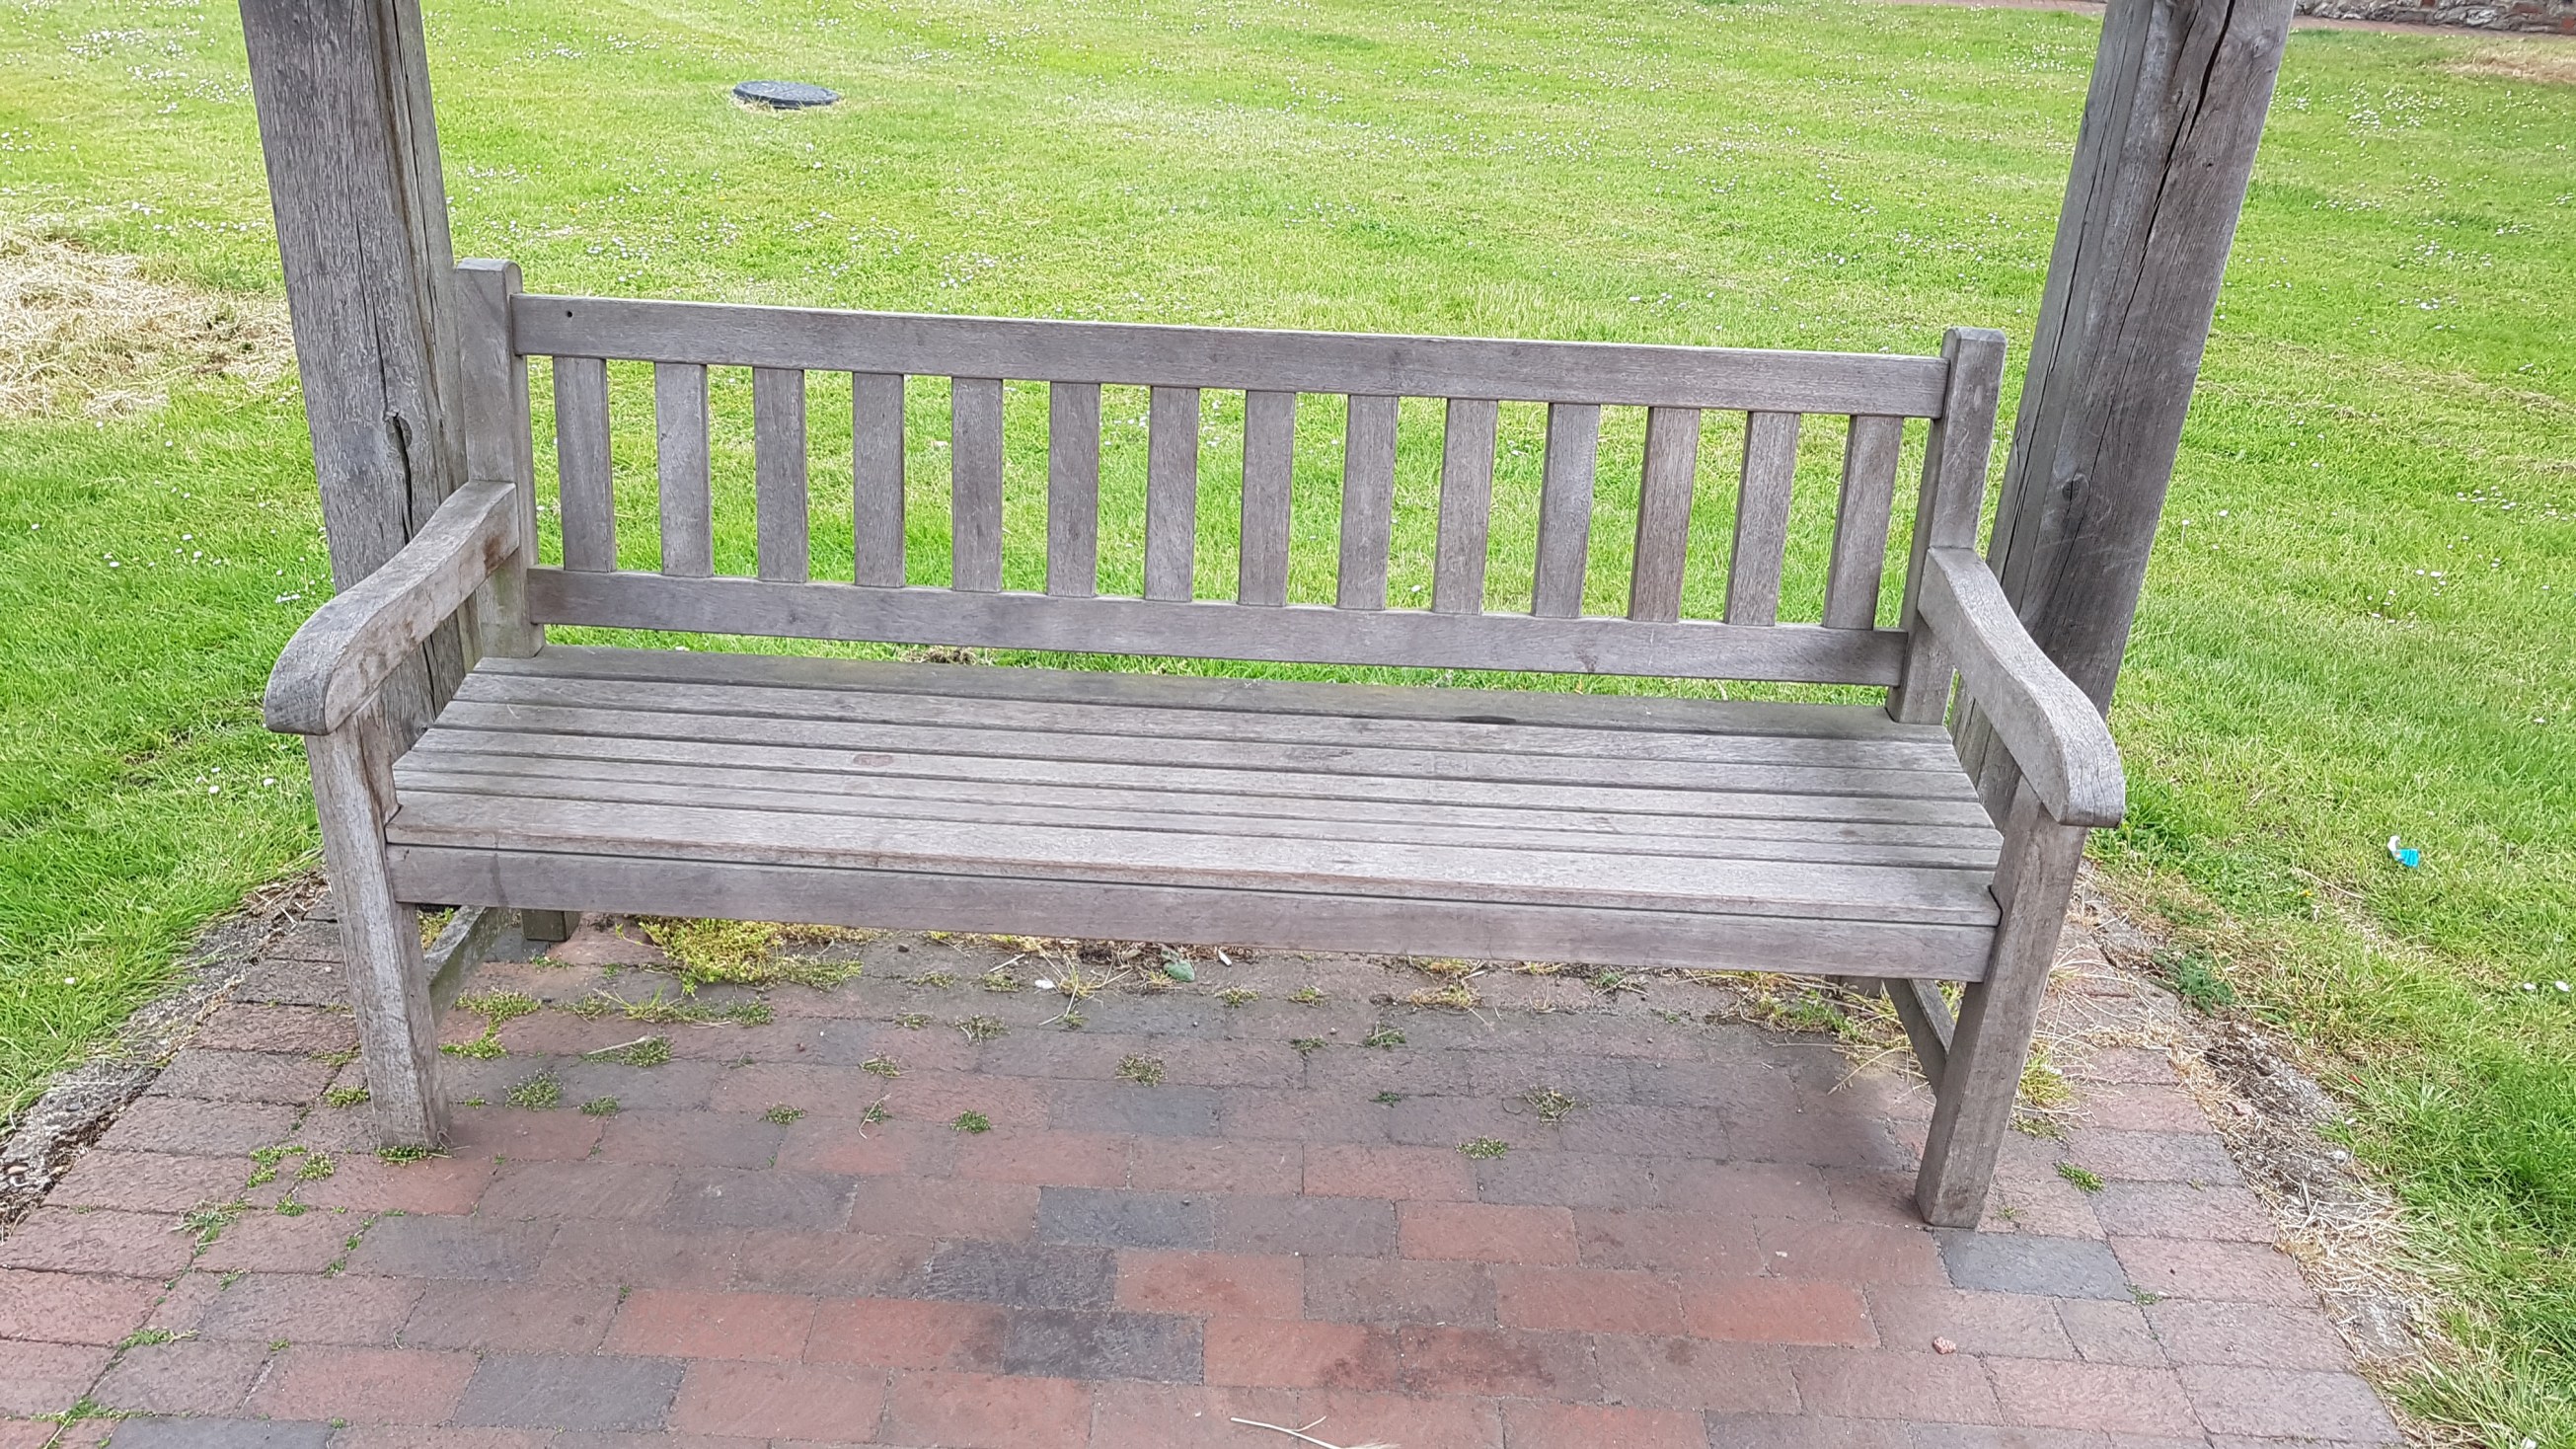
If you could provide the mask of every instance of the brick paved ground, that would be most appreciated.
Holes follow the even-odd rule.
[[[1293,1445],[1234,1416],[1409,1449],[1756,1446],[2083,1449],[2391,1443],[2397,1436],[2230,1163],[2159,1055],[2105,1050],[2079,1070],[2085,1122],[2064,1142],[2016,1137],[1986,1232],[1927,1232],[1906,1197],[1926,1099],[1891,1075],[1858,1078],[1820,1041],[1697,1021],[1683,984],[1612,1004],[1573,982],[1486,978],[1521,1005],[1469,1016],[1373,1002],[1424,983],[1362,962],[1277,959],[1206,970],[1196,987],[1092,999],[1081,1032],[1048,1025],[1061,996],[977,990],[990,956],[908,936],[867,944],[868,978],[831,991],[777,990],[771,1025],[655,1028],[549,1010],[502,1026],[506,1059],[448,1059],[462,1108],[452,1156],[396,1167],[368,1153],[363,1110],[323,1106],[325,1088],[355,1082],[323,924],[284,937],[143,1098],[0,1245],[0,1449],[35,1449],[75,1402],[135,1417],[75,1420],[61,1443],[278,1449],[747,1449],[758,1443],[1025,1449]],[[603,985],[637,999],[668,978],[599,966],[486,966],[477,983],[570,1004]],[[672,1039],[674,1060],[644,1067],[577,1060],[650,1030]],[[507,1088],[550,1066],[562,1104],[544,1111],[501,1105]],[[1538,1088],[1580,1103],[1552,1122],[1526,1100]],[[1009,1028],[979,1045],[954,1024],[979,1014]],[[597,962],[634,951],[588,937],[571,953]],[[2061,1161],[2100,1175],[2098,1194],[2059,1176]],[[905,984],[940,969],[960,985]]]

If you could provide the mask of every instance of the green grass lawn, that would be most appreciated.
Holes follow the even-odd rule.
[[[1848,4],[1416,5],[1060,5],[583,5],[438,3],[430,19],[458,254],[515,257],[537,289],[1009,314],[1931,352],[1947,324],[1995,325],[2027,343],[2096,33],[2084,16]],[[2311,30],[2293,37],[2114,721],[2134,779],[2132,823],[2096,844],[2120,891],[2169,917],[2253,1011],[2312,1040],[2356,1110],[2352,1144],[2408,1204],[2413,1248],[2451,1293],[2451,1367],[2401,1386],[2410,1410],[2489,1444],[2576,1445],[2576,994],[2576,846],[2576,90],[2463,65],[2499,41]],[[293,387],[187,383],[159,413],[0,420],[0,1111],[152,989],[194,924],[312,849],[299,755],[258,728],[255,698],[275,649],[328,587]],[[201,287],[274,294],[276,266],[238,31],[228,7],[63,1],[0,11],[0,226],[67,234]],[[942,397],[924,390],[912,440],[915,579],[944,578]],[[1524,589],[1535,418],[1508,416],[1495,602]],[[829,112],[768,116],[732,107],[724,86],[760,74],[821,80],[850,98]],[[1133,518],[1142,403],[1114,396],[1104,411],[1112,515]],[[1406,460],[1396,594],[1426,580],[1431,464]],[[1300,595],[1319,597],[1331,540],[1331,468],[1320,458],[1298,532]],[[1633,499],[1634,423],[1613,419],[1596,537],[1614,544]],[[1013,456],[1011,538],[1031,540],[1043,460]],[[1791,600],[1816,591],[1818,499],[1803,516]],[[1232,567],[1224,520],[1208,520],[1201,578],[1216,591]],[[817,392],[818,515],[830,516],[833,436]],[[1139,548],[1104,539],[1104,583],[1133,587]],[[1222,499],[1227,414],[1209,425],[1209,499]],[[718,559],[749,557],[737,492]],[[720,380],[719,416],[739,430],[748,387]],[[2425,852],[2412,872],[2387,858],[2391,833]]]

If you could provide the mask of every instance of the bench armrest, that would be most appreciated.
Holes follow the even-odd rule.
[[[267,726],[276,731],[318,736],[336,731],[402,661],[420,647],[518,547],[512,483],[478,481],[459,488],[441,504],[426,527],[379,569],[317,610],[288,642],[271,674],[263,704]]]
[[[1953,654],[1967,696],[1974,701],[2049,814],[2061,824],[2091,827],[2116,826],[2125,811],[2125,779],[2117,747],[2093,701],[2048,658],[2024,628],[1990,569],[1971,549],[1935,546],[1927,550],[1927,567],[1919,603],[1922,617]]]

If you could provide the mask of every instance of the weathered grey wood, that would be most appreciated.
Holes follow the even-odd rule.
[[[1974,1227],[1980,1219],[2001,1144],[2010,1122],[2086,835],[2085,829],[2050,821],[2038,798],[2025,789],[2011,806],[2003,859],[1993,888],[2003,910],[1983,979],[1968,988],[1950,1041],[1916,1187],[1918,1209],[1935,1226]]]
[[[530,909],[523,908],[519,913],[519,930],[523,941],[532,944],[550,944],[568,940],[579,923],[579,912]]]
[[[684,805],[592,801],[533,794],[503,797],[412,788],[386,826],[387,840],[396,844],[593,851],[685,861],[820,865],[1115,884],[1170,885],[1667,911],[1716,917],[1753,916],[1991,926],[1996,916],[1986,871],[1576,852],[1538,852],[1450,845],[1374,843],[949,821],[930,832],[907,820],[757,809],[738,803]]]
[[[1748,736],[1898,744],[1950,753],[1950,738],[1937,726],[1910,725],[1889,719],[1881,708],[1700,697],[1561,693],[1535,689],[1430,688],[1197,675],[963,666],[740,653],[651,651],[557,644],[535,660],[489,659],[479,669],[480,676],[663,681],[924,695],[997,702],[1048,701],[1139,709],[1185,708],[1281,720],[1320,715],[1329,719],[1519,724],[1559,727],[1599,738],[1630,732],[1669,733],[1723,740]]]
[[[394,558],[314,612],[289,641],[272,672],[264,701],[265,720],[272,730],[315,736],[338,730],[398,672],[518,546],[517,493],[509,483],[471,482],[450,496],[424,530]]]
[[[382,700],[372,698],[333,731],[307,736],[307,750],[328,878],[331,882],[348,988],[379,1139],[387,1146],[440,1146],[447,1136],[446,1105],[440,1092],[435,1022],[416,911],[394,886],[381,829],[395,806],[389,764],[400,743],[383,715]]]
[[[1432,609],[1445,614],[1476,614],[1482,612],[1489,550],[1489,528],[1499,406],[1496,400],[1454,398],[1447,401]]]
[[[1738,625],[1767,626],[1776,622],[1790,515],[1800,417],[1792,413],[1754,412],[1748,418],[1730,558],[1725,620]]]
[[[1227,603],[1056,599],[1017,593],[978,595],[931,589],[877,589],[835,584],[779,585],[741,579],[686,580],[634,573],[580,574],[540,567],[529,572],[530,613],[537,622],[936,645],[1169,655],[1179,657],[1886,685],[1897,680],[1906,636],[1895,631],[1826,630],[1803,624],[1761,629],[1697,621],[1653,625],[1620,619],[1554,620],[1502,615],[1458,616],[1409,611],[1370,614],[1305,606],[1249,610]]]
[[[1385,609],[1392,534],[1393,494],[1399,399],[1395,396],[1355,394],[1348,396],[1336,601],[1338,609],[1374,611]]]
[[[1889,695],[1890,715],[1910,723],[1939,723],[1947,713],[1954,670],[1943,643],[1932,631],[1919,627],[1919,599],[1926,551],[1933,547],[1972,547],[1982,505],[2006,347],[2002,333],[1991,329],[1953,328],[1944,337],[1943,356],[1951,367],[1942,416],[1931,425],[1911,544],[1911,555],[1900,625],[1910,637],[1902,684]]]
[[[755,368],[752,373],[754,400],[757,570],[759,578],[776,582],[801,582],[809,577],[807,442],[805,380],[803,371]]]
[[[457,267],[461,388],[468,479],[508,481],[514,491],[513,523],[517,535],[507,556],[470,602],[469,613],[479,627],[478,654],[530,656],[542,646],[542,631],[526,619],[523,570],[535,553],[534,456],[526,361],[511,347],[508,299],[521,289],[518,268],[510,262],[469,260]]]
[[[553,359],[559,509],[564,568],[582,571],[608,571],[617,568],[616,518],[610,450],[609,408],[604,361],[594,358],[564,356]]]
[[[2004,592],[2043,650],[2106,712],[2128,636],[2292,15],[2288,0],[2117,0],[2107,12],[2037,324],[1991,547]]]
[[[241,11],[255,105],[335,588],[345,591],[392,558],[465,477],[451,244],[419,8],[409,0],[247,0]],[[469,628],[447,627],[433,635],[419,660],[386,681],[389,717],[400,739],[417,731],[464,674]]]
[[[1927,551],[1926,576],[1919,597],[1921,616],[1946,645],[1965,685],[1965,691],[2050,815],[2062,824],[2104,828],[2119,823],[2125,809],[2125,781],[2118,750],[2099,712],[2028,636],[1985,562],[1968,549],[1939,547]]]
[[[1949,1047],[1956,1027],[1948,1004],[1934,981],[1898,978],[1886,981],[1886,995],[1905,1032],[1925,1077],[1938,1096],[1946,1073]]]
[[[1828,628],[1872,628],[1875,624],[1882,590],[1887,542],[1891,526],[1895,476],[1902,444],[1904,419],[1879,415],[1862,415],[1851,418],[1822,621]]]
[[[1697,409],[1656,408],[1649,411],[1632,565],[1629,613],[1631,619],[1670,622],[1678,619],[1686,574],[1689,531],[1702,417]]]
[[[905,378],[899,374],[859,373],[853,375],[853,505],[855,582],[861,585],[899,587],[905,583]]]
[[[1197,521],[1197,474],[1201,418],[1199,389],[1179,387],[1155,387],[1150,390],[1145,568],[1145,598],[1185,602],[1192,597]]]
[[[1556,403],[1549,407],[1538,526],[1532,613],[1539,618],[1571,619],[1581,615],[1590,533],[1590,519],[1598,448],[1599,406],[1594,404]]]
[[[1935,359],[1886,355],[1762,351],[1631,344],[1407,337],[855,312],[642,300],[533,295],[518,305],[522,345],[527,351],[829,370],[867,368],[911,373],[1059,378],[1126,384],[1389,396],[1488,398],[1850,414],[1934,415],[1945,375]]]
[[[1100,389],[1099,384],[1058,382],[1050,386],[1049,417],[1048,534],[1047,593],[1060,597],[1091,597],[1097,592],[1098,513],[1100,437]]]
[[[704,365],[659,362],[654,367],[656,432],[662,574],[677,577],[709,577],[712,573],[712,506],[708,416],[708,379]]]
[[[1983,969],[1991,928],[1731,917],[1721,931],[1686,913],[1588,910],[1541,906],[938,876],[905,872],[693,862],[680,869],[662,860],[514,850],[401,846],[391,850],[397,880],[409,895],[513,904],[578,899],[602,911],[986,932],[1232,944],[1259,941],[1284,950],[1345,951],[1652,967],[1779,970],[1968,980]]]
[[[512,912],[500,907],[469,905],[459,907],[424,951],[423,969],[427,979],[426,995],[433,1019],[452,1005],[468,977],[485,958],[512,919]]]
[[[1246,392],[1237,599],[1242,604],[1275,607],[1285,605],[1288,574],[1296,396],[1287,392],[1255,390]]]
[[[951,436],[952,590],[992,593],[1001,587],[1002,543],[1003,384],[1000,379],[956,377],[951,379]]]

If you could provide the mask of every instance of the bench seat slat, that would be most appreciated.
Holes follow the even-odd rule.
[[[1759,969],[1967,981],[1982,976],[1991,928],[1504,904],[981,877],[841,868],[699,862],[679,872],[654,859],[493,847],[441,848],[396,845],[387,851],[392,879],[403,897],[501,906],[782,920],[859,926],[1228,944],[1258,941],[1286,950],[1340,951],[1651,967]]]

